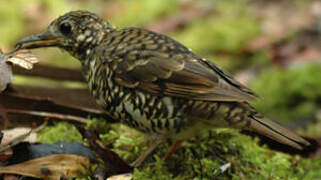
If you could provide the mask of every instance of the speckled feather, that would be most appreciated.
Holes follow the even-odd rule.
[[[248,88],[244,86],[214,64],[200,57],[181,44],[167,36],[139,28],[126,28],[118,30],[111,25],[94,14],[84,11],[74,11],[61,16],[50,24],[45,34],[60,40],[50,44],[28,44],[28,39],[20,41],[17,46],[21,48],[32,48],[54,46],[62,48],[81,61],[83,73],[88,83],[91,94],[96,98],[97,103],[105,109],[108,114],[126,124],[141,131],[164,136],[174,139],[184,139],[192,136],[199,132],[211,128],[232,126],[230,127],[244,128],[258,132],[275,140],[299,149],[308,144],[303,138],[273,122],[265,118],[246,102],[256,100],[256,94]],[[65,29],[70,26],[70,32]],[[37,35],[41,37],[45,35]]]

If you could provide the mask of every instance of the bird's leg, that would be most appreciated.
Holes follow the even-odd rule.
[[[165,161],[169,160],[170,158],[178,147],[180,146],[183,141],[182,140],[178,140],[174,142],[174,143],[169,150],[165,158]]]
[[[138,167],[148,156],[149,155],[150,155],[157,146],[166,140],[167,139],[163,136],[157,136],[155,140],[151,143],[147,150],[140,155],[131,165],[133,167]]]

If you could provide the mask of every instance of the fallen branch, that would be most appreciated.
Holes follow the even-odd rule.
[[[78,123],[86,124],[87,123],[87,119],[85,118],[69,115],[67,115],[55,113],[50,112],[36,111],[21,110],[15,109],[6,109],[7,113],[11,113],[24,114],[37,116],[44,117],[54,118],[63,120],[67,120],[74,121]]]
[[[29,126],[33,123],[30,122],[44,121],[40,117],[51,117],[53,121],[59,119],[70,120],[74,123],[79,124],[83,124],[88,117],[99,118],[103,118],[110,122],[114,122],[114,120],[106,114],[100,109],[95,106],[92,108],[88,108],[89,104],[85,105],[78,105],[82,103],[77,102],[76,97],[73,101],[69,101],[67,97],[64,104],[62,99],[61,102],[52,99],[56,96],[54,96],[51,98],[43,94],[40,96],[33,96],[27,95],[22,92],[16,92],[15,87],[11,87],[15,90],[8,90],[0,94],[0,113],[1,111],[5,119],[9,119],[10,122],[7,128],[23,126]],[[78,99],[84,98],[89,100],[90,96],[87,91],[87,95],[81,95]],[[61,90],[62,92],[64,91],[72,93],[72,89],[67,90]],[[4,128],[5,121],[1,124],[1,128]]]

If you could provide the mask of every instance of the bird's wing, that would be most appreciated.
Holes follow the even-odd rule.
[[[198,100],[215,101],[252,101],[256,99],[255,93],[235,80],[212,63],[198,57],[182,45],[175,41],[165,36],[147,31],[144,32],[148,34],[142,37],[154,36],[158,36],[157,38],[140,41],[142,43],[132,43],[128,42],[118,45],[118,47],[124,47],[124,49],[113,50],[112,56],[108,56],[112,62],[116,64],[114,67],[116,72],[114,79],[118,84],[128,88],[136,88],[142,91],[157,95],[164,95]]]

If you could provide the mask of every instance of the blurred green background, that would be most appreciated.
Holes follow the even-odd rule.
[[[261,96],[261,100],[252,104],[267,116],[274,120],[298,130],[303,134],[315,138],[321,138],[321,2],[317,0],[282,0],[278,1],[258,0],[246,0],[242,1],[232,0],[99,0],[1,0],[0,7],[0,48],[6,51],[13,49],[15,43],[25,36],[43,31],[53,19],[69,11],[82,9],[97,13],[106,20],[118,28],[129,26],[141,27],[165,34],[177,40],[191,49],[196,53],[210,60],[230,72],[239,80],[249,86]],[[52,48],[32,51],[38,55],[42,63],[62,67],[79,68],[80,64],[68,54],[57,49]],[[271,177],[275,179],[282,177],[292,177],[291,175],[283,174],[272,176],[263,174],[261,178]],[[30,83],[26,78],[16,77],[14,83]],[[227,177],[239,177],[230,174],[242,171],[232,170]],[[245,179],[256,177],[249,175],[241,174]],[[153,169],[148,169],[148,173],[153,174]],[[138,176],[145,177],[144,175],[138,173]]]

